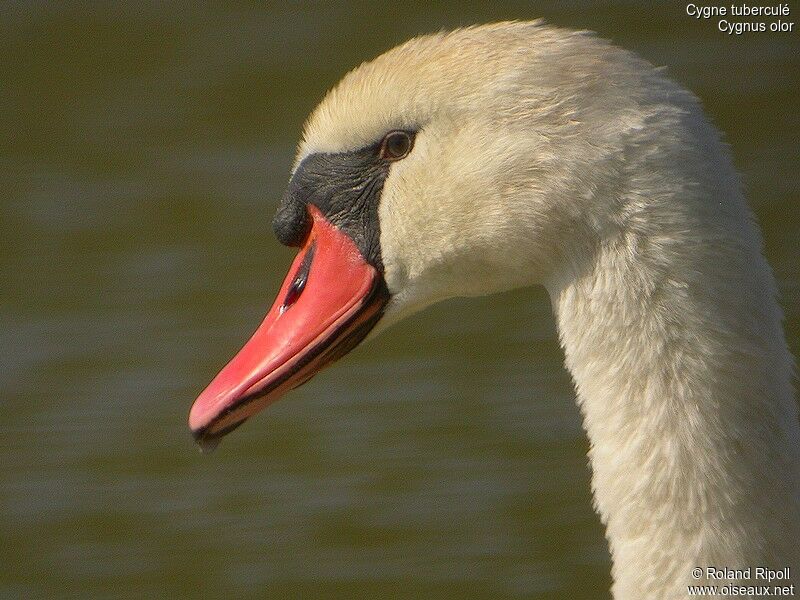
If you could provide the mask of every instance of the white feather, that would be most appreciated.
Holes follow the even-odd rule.
[[[795,577],[800,566],[800,429],[792,385],[793,362],[784,339],[773,276],[761,253],[761,240],[726,149],[693,96],[643,60],[588,33],[561,30],[537,22],[495,24],[417,38],[354,70],[327,96],[308,121],[297,161],[311,153],[349,150],[373,143],[393,128],[419,129],[412,154],[394,165],[385,186],[379,211],[385,277],[393,297],[382,327],[445,297],[484,294],[540,283],[548,288],[590,443],[595,506],[606,526],[613,560],[614,596],[618,599],[684,599],[692,567],[792,567]]]

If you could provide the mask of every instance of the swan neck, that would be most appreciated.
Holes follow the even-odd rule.
[[[584,426],[589,438],[595,506],[604,522],[612,556],[615,598],[684,598],[693,567],[717,566],[738,569],[761,566],[792,569],[795,582],[800,582],[800,432],[792,382],[793,361],[785,343],[773,277],[760,252],[760,239],[742,199],[733,197],[733,210],[714,221],[690,214],[686,227],[659,231],[650,223],[645,231],[630,225],[604,240],[590,260],[563,279],[563,285],[549,285],[567,365],[575,383]]]

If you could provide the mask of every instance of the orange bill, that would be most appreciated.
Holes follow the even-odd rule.
[[[288,391],[301,385],[328,364],[345,354],[359,343],[380,318],[389,296],[383,279],[374,266],[367,263],[352,240],[328,221],[316,207],[309,205],[311,227],[271,309],[248,342],[222,370],[194,402],[189,415],[189,425],[199,444],[213,447],[220,438]]]

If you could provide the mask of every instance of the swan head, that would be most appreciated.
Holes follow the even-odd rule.
[[[537,22],[488,25],[416,38],[353,70],[329,93],[308,119],[288,187],[273,224],[279,241],[301,248],[272,309],[254,336],[193,404],[189,423],[199,442],[212,443],[270,402],[358,344],[377,325],[381,328],[447,297],[483,295],[551,280],[584,255],[618,217],[609,200],[598,201],[599,192],[618,176],[623,133],[642,127],[636,92],[643,68],[641,61],[588,34],[559,30]]]

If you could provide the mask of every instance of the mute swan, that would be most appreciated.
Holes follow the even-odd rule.
[[[358,344],[367,335],[446,297],[481,295],[539,283],[548,290],[590,445],[595,507],[606,527],[613,563],[613,593],[616,599],[685,598],[692,579],[693,567],[752,568],[750,584],[757,584],[755,567],[800,568],[800,428],[792,384],[793,362],[785,342],[773,276],[761,253],[761,241],[725,148],[694,97],[644,61],[586,32],[570,32],[534,22],[485,25],[414,39],[351,71],[326,97],[307,121],[289,185],[273,225],[280,242],[301,248],[273,306],[252,338],[194,402],[188,422],[199,442],[209,444]]]

